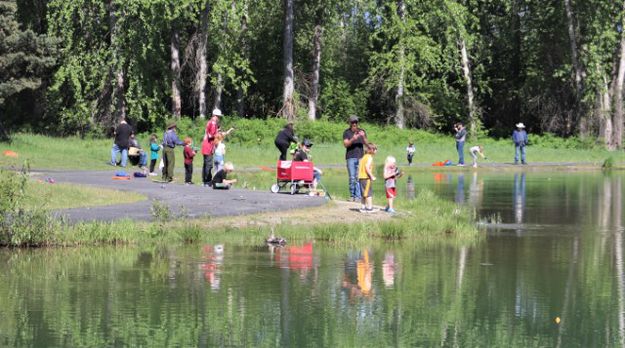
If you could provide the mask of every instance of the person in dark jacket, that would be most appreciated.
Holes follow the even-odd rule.
[[[359,160],[364,156],[364,146],[369,143],[367,139],[366,133],[363,129],[359,128],[359,118],[354,115],[349,117],[348,122],[350,126],[343,133],[343,144],[346,149],[346,154],[345,156],[349,179],[349,184],[350,200],[354,202],[360,201],[361,197],[361,192],[358,179]]]
[[[115,138],[113,146],[111,150],[111,160],[110,164],[113,166],[117,166],[117,154],[120,153],[121,155],[121,166],[126,167],[128,160],[129,139],[132,133],[132,129],[130,125],[122,118],[119,125],[116,128],[114,132]]]
[[[528,142],[528,136],[523,123],[516,124],[517,129],[513,131],[512,139],[514,143],[515,147],[515,155],[514,164],[518,164],[519,158],[520,154],[522,164],[527,165],[526,158],[526,151],[525,147],[527,146]]]
[[[294,130],[293,123],[289,122],[277,135],[274,142],[275,146],[279,149],[280,153],[280,157],[278,158],[282,161],[285,161],[287,157],[287,153],[291,143],[297,143],[297,138],[294,134]]]
[[[174,170],[175,166],[175,154],[174,149],[176,145],[185,146],[184,142],[179,139],[175,131],[176,123],[170,123],[167,129],[163,136],[163,158],[164,166],[162,172],[162,180],[169,182],[173,181]]]
[[[462,123],[459,122],[454,125],[454,131],[456,131],[455,138],[456,143],[456,147],[458,154],[459,158],[457,166],[464,166],[464,146],[466,139],[467,132],[466,129]]]

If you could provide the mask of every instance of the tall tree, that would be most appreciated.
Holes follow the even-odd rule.
[[[294,23],[294,0],[284,0],[285,5],[284,14],[284,25],[283,48],[284,83],[283,84],[283,103],[281,111],[282,116],[291,122],[295,117],[295,105],[294,96],[295,88],[294,81],[293,58],[293,49],[294,31],[293,27]]]
[[[181,113],[182,104],[181,99],[181,93],[180,80],[181,76],[180,55],[179,51],[180,40],[178,31],[176,27],[173,26],[171,36],[171,61],[172,83],[172,114],[176,119],[180,119]]]
[[[315,13],[315,20],[313,32],[313,50],[312,55],[313,59],[312,66],[312,75],[310,93],[308,100],[308,118],[313,121],[317,119],[317,107],[319,96],[320,73],[321,67],[322,40],[323,32],[323,26],[325,3],[317,3],[317,7]]]

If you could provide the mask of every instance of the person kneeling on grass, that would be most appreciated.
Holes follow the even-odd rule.
[[[213,177],[212,181],[212,185],[213,189],[229,189],[238,180],[234,179],[227,179],[227,175],[233,171],[235,166],[230,162],[226,162],[221,170],[217,171],[217,172]]]

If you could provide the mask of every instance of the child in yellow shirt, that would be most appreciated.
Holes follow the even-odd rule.
[[[359,164],[358,177],[360,186],[363,208],[359,211],[364,212],[373,212],[372,203],[373,195],[372,182],[376,180],[375,176],[373,174],[373,158],[378,149],[375,144],[370,143],[366,145],[366,154],[360,159]]]

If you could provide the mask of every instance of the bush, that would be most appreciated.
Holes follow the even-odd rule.
[[[53,239],[55,234],[61,222],[55,219],[45,208],[29,209],[24,208],[26,187],[28,180],[27,172],[16,174],[0,170],[0,194],[3,198],[0,202],[0,245],[16,247],[21,246],[40,246],[49,244]]]

